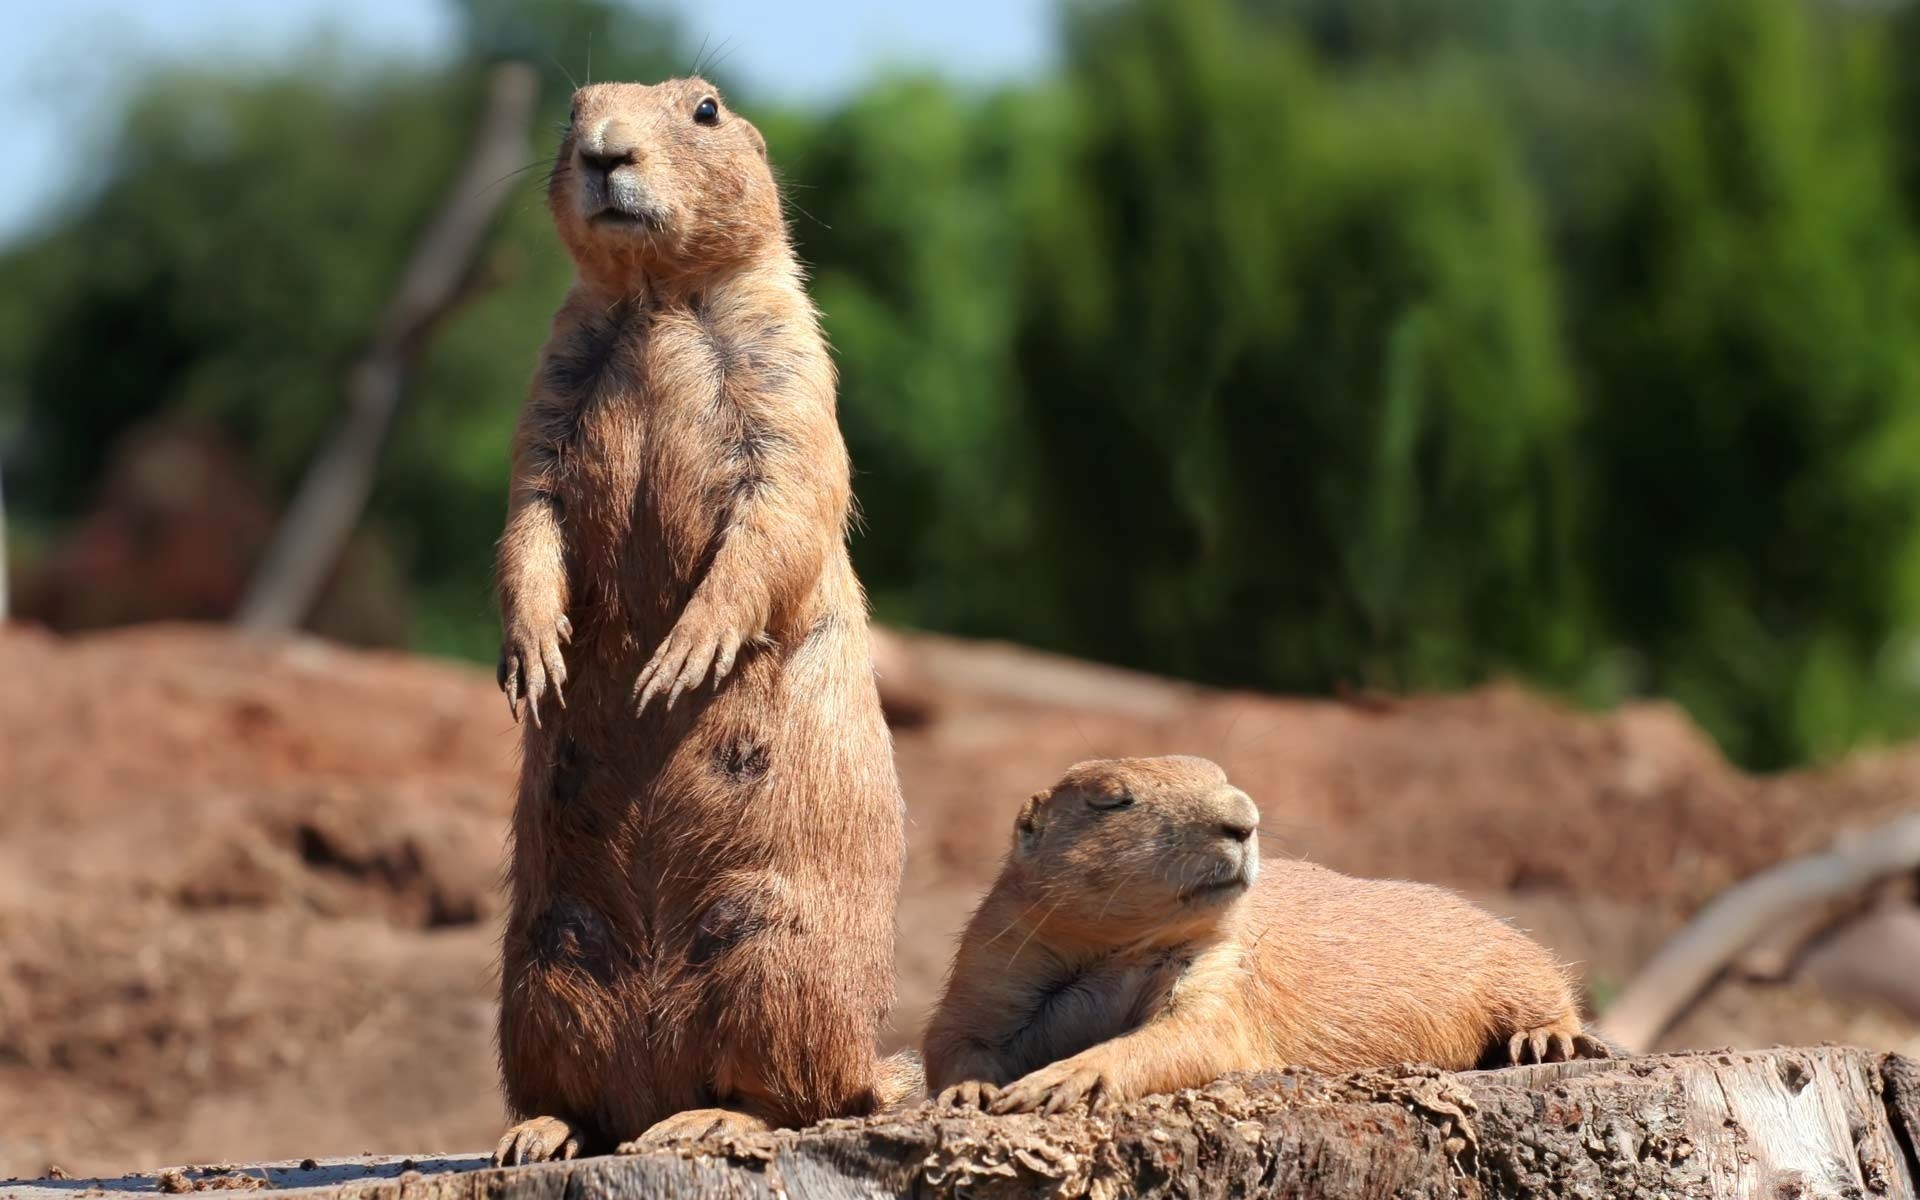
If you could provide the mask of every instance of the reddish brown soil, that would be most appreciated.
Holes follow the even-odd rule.
[[[468,1149],[490,1144],[500,1120],[491,1049],[496,885],[518,735],[489,677],[467,666],[345,650],[317,641],[253,642],[211,628],[151,627],[70,640],[18,629],[0,634],[0,1177],[59,1164],[76,1173],[115,1172],[176,1162]],[[951,938],[994,868],[1018,802],[1080,757],[1186,751],[1218,757],[1264,807],[1268,852],[1304,855],[1346,870],[1459,885],[1518,919],[1584,967],[1595,992],[1609,992],[1707,895],[1756,869],[1909,806],[1920,785],[1920,747],[1890,751],[1817,774],[1755,779],[1734,772],[1675,710],[1650,704],[1599,717],[1576,714],[1512,688],[1363,705],[1222,694],[1085,669],[1007,649],[903,638],[884,647],[891,710],[921,717],[895,730],[912,821],[896,1041],[910,1040],[938,988]],[[1672,1044],[1850,1040],[1915,1049],[1920,1030],[1900,1017],[1794,988],[1724,987],[1687,1018]]]

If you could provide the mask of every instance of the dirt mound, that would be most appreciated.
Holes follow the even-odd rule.
[[[16,615],[71,632],[160,620],[222,620],[235,609],[278,521],[270,490],[256,478],[242,449],[212,421],[167,414],[132,428],[115,441],[85,516],[38,554],[17,565]],[[315,603],[310,626],[333,638],[366,645],[398,646],[407,640],[407,598],[392,555],[375,531],[358,529]]]
[[[0,1175],[38,1171],[50,1161],[87,1173],[197,1160],[457,1149],[491,1143],[500,1119],[491,1046],[496,893],[518,736],[490,678],[474,668],[297,640],[255,641],[212,628],[151,627],[68,640],[17,628],[0,634]],[[1733,771],[1677,712],[1657,704],[1587,717],[1506,686],[1461,696],[1344,704],[1211,692],[1008,648],[915,637],[885,639],[881,661],[910,811],[911,862],[901,918],[898,1043],[915,1034],[943,974],[952,937],[995,867],[1019,801],[1082,757],[1181,751],[1215,756],[1263,804],[1269,852],[1305,855],[1345,870],[1448,882],[1491,900],[1579,960],[1597,991],[1616,984],[1694,905],[1733,879],[1909,805],[1920,776],[1920,749],[1897,750],[1816,775],[1755,779]],[[1743,1030],[1801,1041],[1854,1037],[1885,1045],[1914,1034],[1884,1014],[1777,1003],[1743,1026],[1754,1005],[1719,997],[1678,1035],[1687,1044],[1743,1041]]]
[[[1753,778],[1730,767],[1710,741],[1671,704],[1643,702],[1601,716],[1580,713],[1511,685],[1497,685],[1460,695],[1332,702],[1215,692],[1087,667],[1077,690],[1056,684],[1040,690],[1047,703],[1023,701],[1025,664],[1065,672],[1058,659],[1028,651],[985,650],[942,638],[906,639],[898,653],[921,661],[1006,655],[996,671],[923,671],[971,683],[971,690],[922,686],[943,696],[929,725],[898,736],[901,770],[923,835],[916,845],[928,867],[970,873],[1000,853],[1019,800],[1077,759],[1104,755],[1183,752],[1215,757],[1263,807],[1263,847],[1362,874],[1420,878],[1481,892],[1552,890],[1690,910],[1725,886],[1789,855],[1822,847],[1838,830],[1875,822],[1912,808],[1920,748],[1902,748],[1817,774]]]

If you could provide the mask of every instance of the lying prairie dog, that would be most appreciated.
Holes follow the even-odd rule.
[[[1001,874],[969,924],[923,1046],[929,1087],[942,1105],[1050,1113],[1083,1102],[1096,1106],[1205,1084],[1229,1072],[1294,1065],[1332,1073],[1419,1061],[1447,1069],[1608,1056],[1608,1048],[1582,1028],[1566,972],[1541,945],[1450,891],[1422,884],[1357,879],[1306,863],[1258,858],[1258,810],[1215,763],[1195,757],[1167,757],[1083,762],[1023,806]]]

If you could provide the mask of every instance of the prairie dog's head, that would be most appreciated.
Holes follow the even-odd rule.
[[[729,109],[715,87],[697,77],[646,85],[630,83],[592,84],[577,91],[549,185],[548,203],[561,237],[582,270],[614,279],[634,273],[665,277],[693,274],[746,260],[785,233],[779,198],[762,135],[743,117]]]
[[[1096,937],[1128,942],[1160,931],[1202,927],[1217,921],[1223,911],[1250,887],[1258,872],[1257,809],[1245,793],[1230,784],[1220,766],[1203,758],[1177,756],[1087,761],[1073,766],[1056,785],[1029,798],[1017,820],[1009,864],[1053,921]]]

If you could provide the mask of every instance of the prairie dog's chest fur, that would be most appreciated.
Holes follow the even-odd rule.
[[[1192,964],[1192,954],[1177,949],[1112,955],[1084,964],[1061,963],[1036,978],[1029,999],[1031,1015],[1008,1046],[1026,1070],[1066,1057],[1139,1026],[1169,1003]]]
[[[735,506],[757,485],[763,460],[792,441],[782,410],[766,400],[787,393],[796,374],[819,375],[831,395],[831,375],[816,322],[802,295],[764,286],[745,296],[720,290],[708,295],[624,300],[609,306],[572,296],[561,310],[542,358],[537,399],[556,462],[555,487],[569,536],[569,572],[588,603],[617,601],[624,610],[638,601],[663,612],[684,600]]]

